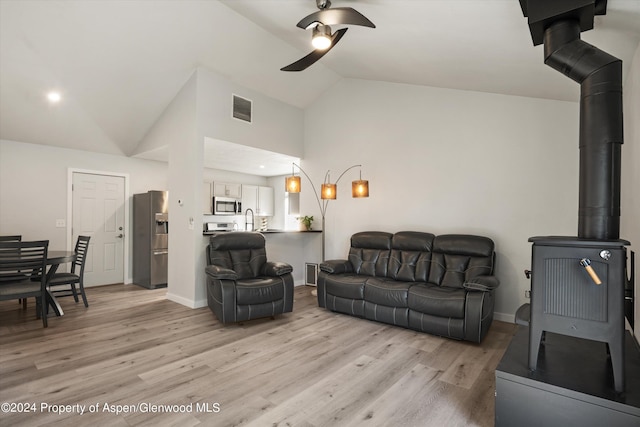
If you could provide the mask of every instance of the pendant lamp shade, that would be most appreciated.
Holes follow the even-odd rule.
[[[285,191],[289,193],[300,193],[301,189],[301,180],[300,176],[290,176],[285,178]]]
[[[361,180],[356,180],[352,181],[352,198],[362,198],[369,197],[369,187],[368,180],[364,180],[360,179]]]
[[[322,184],[321,191],[321,199],[332,199],[330,200],[336,199],[337,188],[337,184],[326,183]]]

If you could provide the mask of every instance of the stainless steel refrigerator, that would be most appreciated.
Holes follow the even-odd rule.
[[[150,191],[146,193],[136,194],[133,197],[133,283],[151,289],[167,285],[168,257],[168,191]]]

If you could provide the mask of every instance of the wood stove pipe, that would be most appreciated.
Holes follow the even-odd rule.
[[[621,146],[623,142],[622,93],[622,61],[581,40],[579,21],[572,19],[561,19],[550,24],[545,28],[543,36],[545,63],[581,84],[579,146],[580,152],[578,237],[587,239],[612,240],[619,238],[620,224]]]

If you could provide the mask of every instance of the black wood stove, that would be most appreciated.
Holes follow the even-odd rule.
[[[627,259],[625,246],[630,243],[623,240],[591,240],[567,237],[534,237],[529,239],[532,243],[532,273],[531,317],[529,329],[529,369],[536,370],[541,340],[544,331],[603,342],[607,344],[613,371],[615,391],[622,391],[624,387],[624,288]]]
[[[578,237],[532,237],[532,279],[529,351],[529,368],[534,371],[537,367],[541,339],[546,331],[607,343],[614,375],[615,391],[624,391],[624,307],[627,259],[626,248],[630,243],[619,238],[620,214],[621,148],[623,141],[622,94],[622,61],[581,40],[580,33],[593,28],[595,14],[606,14],[606,0],[520,0],[523,12],[529,19],[529,25],[534,45],[544,44],[544,59],[545,63],[580,84],[580,121],[579,144],[580,160],[578,230]]]

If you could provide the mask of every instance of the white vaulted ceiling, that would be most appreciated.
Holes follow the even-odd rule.
[[[300,73],[282,73],[279,69],[311,52],[309,32],[295,27],[301,18],[317,10],[314,0],[222,0],[149,1],[145,0],[39,1],[0,0],[0,138],[115,154],[129,155],[197,67],[208,68],[243,86],[304,109],[341,78],[364,79],[532,97],[577,101],[579,86],[543,64],[542,46],[533,46],[518,0],[333,0],[333,7],[351,6],[375,22],[377,29],[352,26],[339,44],[315,65]],[[608,0],[607,16],[596,17],[595,29],[582,34],[583,39],[624,60],[625,74],[640,40],[640,0]],[[51,107],[44,98],[50,89],[60,89],[64,98],[60,106]]]

